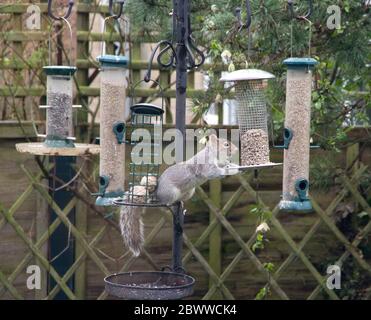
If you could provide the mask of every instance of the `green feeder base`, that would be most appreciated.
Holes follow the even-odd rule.
[[[124,192],[120,191],[116,191],[118,192],[113,192],[107,193],[103,196],[98,196],[95,203],[98,206],[115,206],[117,205],[113,202],[118,198],[123,196]]]
[[[281,200],[279,204],[279,209],[283,211],[294,212],[312,212],[313,210],[313,208],[310,200],[302,201],[293,201]]]
[[[72,140],[66,139],[50,139],[46,138],[45,142],[44,140],[44,145],[49,148],[75,148],[75,146]]]

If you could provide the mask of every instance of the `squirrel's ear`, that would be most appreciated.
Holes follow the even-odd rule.
[[[210,143],[215,145],[216,144],[217,144],[218,139],[216,135],[215,134],[211,134],[209,137],[209,141]]]

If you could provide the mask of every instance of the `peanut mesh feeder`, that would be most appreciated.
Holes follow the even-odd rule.
[[[100,158],[100,172],[98,197],[95,203],[100,206],[108,206],[113,204],[113,199],[122,196],[125,180],[125,130],[126,132],[125,117],[126,83],[125,69],[128,67],[128,60],[126,56],[102,55],[97,58],[101,65],[101,90],[100,94],[101,98],[100,109],[100,143],[101,147]]]
[[[269,148],[268,119],[268,114],[265,95],[265,90],[268,79],[274,78],[274,75],[264,71],[255,69],[246,69],[233,72],[221,78],[223,82],[235,82],[235,92],[237,103],[237,116],[240,134],[241,146],[240,158],[241,162],[241,168],[251,168],[268,167],[281,164],[270,163]]]
[[[309,168],[310,134],[311,102],[312,78],[312,71],[317,61],[311,58],[288,58],[284,62],[288,69],[287,74],[286,101],[284,138],[284,157],[283,180],[283,190],[282,199],[280,203],[280,209],[290,211],[312,211],[312,206],[308,197],[309,181]]]

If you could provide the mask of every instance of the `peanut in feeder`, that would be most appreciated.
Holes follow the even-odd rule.
[[[241,151],[240,155],[241,161],[241,167],[250,168],[255,168],[277,165],[270,162],[269,151],[268,116],[265,94],[265,89],[267,86],[267,80],[274,78],[274,75],[265,71],[254,69],[245,69],[232,72],[222,77],[220,81],[227,82],[234,82],[237,104],[237,118],[240,132],[241,146]]]
[[[287,74],[286,101],[284,138],[284,158],[283,181],[283,190],[282,199],[279,206],[281,210],[292,211],[312,211],[312,206],[308,197],[309,181],[309,168],[310,134],[311,100],[312,76],[312,71],[317,62],[314,58],[288,58],[284,62],[288,69]]]

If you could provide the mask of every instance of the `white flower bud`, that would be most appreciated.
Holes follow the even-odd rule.
[[[264,233],[270,230],[270,228],[266,222],[261,223],[256,229],[256,232],[260,232]]]

